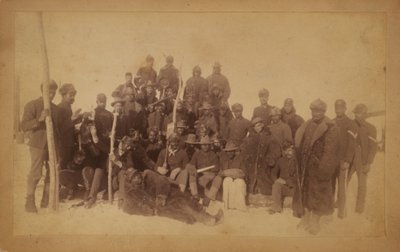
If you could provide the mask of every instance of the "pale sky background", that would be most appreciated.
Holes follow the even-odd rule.
[[[328,116],[334,117],[333,104],[338,97],[346,100],[350,109],[357,103],[365,102],[371,111],[385,109],[385,20],[384,14],[348,13],[166,13],[51,12],[44,14],[43,18],[49,58],[51,78],[62,83],[73,83],[78,91],[74,107],[86,110],[95,105],[95,98],[97,93],[103,92],[109,96],[114,88],[124,82],[124,73],[128,71],[135,73],[148,53],[155,57],[155,68],[157,72],[165,63],[164,55],[173,55],[178,68],[182,63],[182,75],[184,82],[191,76],[192,68],[197,64],[201,66],[205,78],[211,73],[213,63],[218,60],[222,65],[222,72],[230,81],[232,92],[229,103],[243,102],[245,117],[250,118],[253,108],[259,104],[257,95],[260,88],[270,89],[270,104],[281,107],[284,99],[288,97],[294,98],[298,113],[307,119],[310,113],[308,108],[311,101],[320,98],[328,103]],[[19,78],[21,88],[20,93],[21,111],[26,102],[39,96],[42,77],[41,62],[39,46],[38,22],[34,13],[20,12],[16,14],[16,74]],[[384,125],[384,117],[372,119],[379,128]],[[54,103],[59,103],[60,98],[58,93]]]

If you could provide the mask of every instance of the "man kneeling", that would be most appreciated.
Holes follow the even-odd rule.
[[[176,188],[170,185],[168,178],[157,173],[151,170],[146,170],[143,174],[133,169],[128,169],[126,173],[125,189],[126,197],[123,204],[123,208],[124,212],[134,215],[154,216],[155,215],[166,217],[190,224],[198,222],[211,226],[218,224],[222,221],[223,215],[222,209],[218,211],[217,215],[213,216],[205,212],[200,204]]]

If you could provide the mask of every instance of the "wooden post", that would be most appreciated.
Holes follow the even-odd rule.
[[[46,45],[43,23],[42,12],[39,12],[38,15],[40,38],[40,45],[42,62],[43,76],[43,91],[44,109],[50,111],[49,115],[45,119],[47,139],[49,158],[50,182],[49,195],[49,207],[54,210],[58,210],[59,200],[59,184],[58,169],[58,165],[55,147],[54,134],[53,123],[51,115],[51,103],[49,95],[49,87],[50,81],[49,72],[50,74]]]
[[[113,117],[113,121],[110,138],[110,150],[108,164],[108,200],[111,205],[113,201],[112,189],[112,166],[111,155],[115,154],[114,153],[115,134],[116,130],[117,119],[118,113],[114,112]]]

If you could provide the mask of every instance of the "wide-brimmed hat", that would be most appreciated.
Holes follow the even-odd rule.
[[[190,144],[197,144],[197,136],[194,134],[188,134],[187,136],[187,140],[186,138],[185,143]]]
[[[213,141],[210,140],[209,136],[205,136],[201,137],[201,138],[199,142],[197,142],[197,144],[202,145],[208,145],[213,144]]]
[[[111,106],[113,106],[117,103],[122,103],[120,104],[124,105],[126,101],[123,99],[119,97],[115,97],[113,103],[112,101]]]
[[[261,117],[257,117],[253,119],[252,122],[253,126],[254,126],[258,123],[264,123],[264,121]]]
[[[240,147],[233,142],[229,141],[229,143],[228,141],[224,149],[222,150],[226,152],[238,150],[239,148]]]
[[[367,113],[368,111],[368,109],[366,105],[364,104],[357,104],[353,110],[353,113]]]

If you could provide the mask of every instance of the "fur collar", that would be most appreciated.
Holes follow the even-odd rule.
[[[327,117],[325,117],[322,121],[317,127],[313,134],[311,144],[312,146],[320,137],[324,136],[323,135],[334,123],[332,120]],[[312,119],[309,120],[302,124],[296,132],[295,137],[295,144],[296,148],[299,148],[304,136],[305,130],[307,127],[312,121]]]

